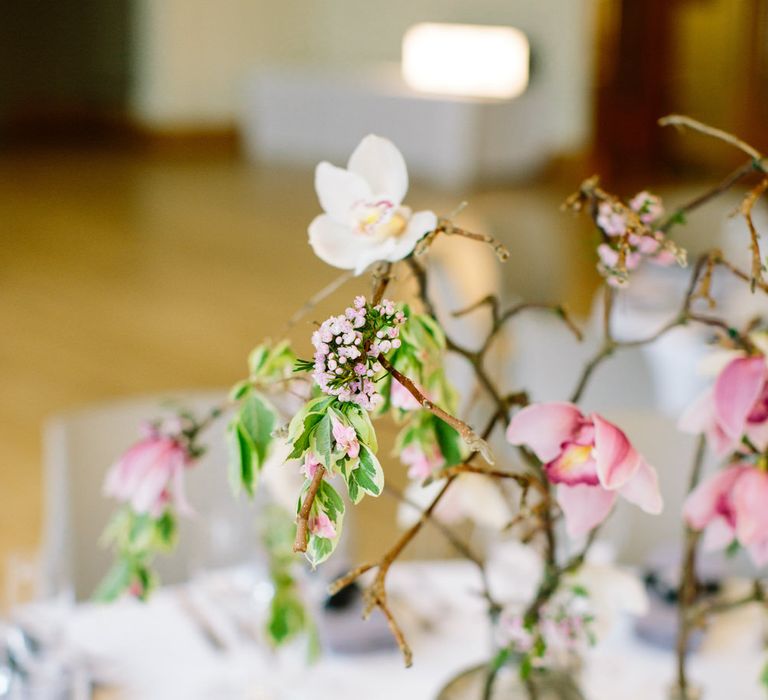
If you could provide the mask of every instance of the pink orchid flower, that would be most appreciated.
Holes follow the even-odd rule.
[[[416,410],[421,408],[419,401],[413,396],[409,390],[393,377],[391,384],[390,395],[390,399],[393,407],[406,411]]]
[[[354,427],[345,425],[334,417],[332,420],[332,432],[337,445],[352,459],[358,458],[360,447]]]
[[[679,429],[696,434],[704,433],[710,446],[717,455],[723,456],[738,448],[745,435],[760,450],[768,449],[768,365],[763,355],[747,357],[739,357],[730,361],[719,374],[712,388],[708,389],[688,408],[679,421]]]
[[[617,494],[649,513],[658,514],[663,507],[656,472],[634,448],[621,430],[597,414],[583,415],[574,404],[553,402],[530,405],[514,415],[507,431],[507,440],[514,445],[527,445],[544,464],[544,470],[550,482],[558,485],[557,500],[564,513],[567,532],[572,537],[579,537],[589,532],[606,518],[614,505]]]
[[[696,530],[704,530],[703,547],[710,551],[726,548],[735,540],[745,547],[756,566],[768,564],[768,488],[768,473],[751,465],[733,464],[701,483],[687,498],[684,508],[684,516],[688,524]]]
[[[129,504],[136,513],[147,513],[154,517],[160,517],[171,502],[181,514],[190,514],[192,510],[185,497],[183,481],[184,470],[190,462],[189,454],[179,442],[170,437],[157,434],[153,434],[141,440],[128,450],[112,467],[106,477],[103,489],[106,495]]]
[[[403,448],[400,454],[400,458],[403,463],[409,467],[408,472],[409,478],[421,481],[432,475],[438,469],[442,467],[445,463],[445,458],[436,444],[428,455],[418,443],[412,443]]]
[[[311,517],[308,524],[310,532],[315,536],[327,539],[334,539],[336,536],[336,531],[335,526],[326,513],[321,512],[316,516]]]

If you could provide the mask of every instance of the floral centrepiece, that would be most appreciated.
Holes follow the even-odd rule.
[[[527,445],[544,464],[543,468],[550,482],[557,485],[557,500],[564,512],[568,533],[573,537],[579,537],[589,532],[607,517],[619,495],[650,513],[659,513],[663,507],[656,472],[634,448],[621,430],[597,414],[584,416],[576,406],[566,403],[542,403],[526,407],[514,416],[507,430],[507,440],[514,445]]]
[[[200,432],[225,412],[229,415],[230,478],[235,491],[252,497],[260,480],[291,515],[273,530],[269,549],[275,587],[268,636],[277,645],[299,633],[312,634],[295,575],[293,553],[303,553],[313,568],[332,556],[342,536],[345,512],[365,497],[384,492],[385,468],[407,471],[408,485],[399,497],[401,524],[406,528],[380,558],[352,569],[332,584],[333,593],[366,575],[365,614],[379,607],[408,665],[413,654],[387,598],[387,571],[430,520],[451,545],[481,570],[480,592],[491,621],[501,619],[503,649],[483,669],[486,697],[490,697],[495,675],[507,663],[515,663],[526,686],[530,677],[591,640],[598,605],[614,595],[607,592],[605,570],[584,578],[598,529],[620,496],[653,515],[662,509],[656,471],[635,448],[623,430],[597,413],[578,408],[595,371],[623,348],[647,345],[681,326],[702,326],[730,353],[714,385],[684,418],[681,426],[703,434],[719,455],[729,455],[724,469],[701,483],[704,436],[691,469],[691,493],[685,511],[685,558],[679,595],[678,689],[688,698],[684,652],[693,626],[714,609],[697,600],[696,549],[700,530],[706,547],[745,546],[757,565],[768,562],[768,345],[756,341],[768,318],[753,318],[743,331],[715,309],[710,291],[716,269],[747,283],[752,292],[768,292],[759,234],[751,218],[752,205],[768,190],[768,160],[746,143],[724,137],[750,154],[750,162],[724,182],[665,216],[661,200],[645,189],[627,202],[586,179],[565,206],[588,214],[602,279],[602,341],[575,378],[567,402],[533,403],[525,386],[507,386],[507,374],[492,362],[505,323],[519,313],[553,313],[581,341],[583,334],[563,305],[524,301],[504,308],[504,298],[461,299],[455,317],[481,310],[491,312],[487,331],[474,338],[446,335],[435,310],[452,301],[444,290],[433,299],[431,247],[439,239],[460,236],[491,247],[503,263],[511,254],[502,243],[484,233],[472,233],[427,211],[414,213],[402,203],[408,187],[406,166],[399,151],[384,138],[368,136],[351,155],[347,170],[321,162],[314,181],[323,212],[309,226],[309,242],[322,261],[358,273],[377,261],[370,303],[361,295],[341,314],[313,327],[311,360],[299,360],[286,341],[261,345],[250,354],[248,376],[234,386],[227,400],[198,421],[188,416],[177,428],[157,432],[123,456],[108,478],[108,491],[123,503],[107,532],[118,560],[105,586],[110,599],[125,590],[144,597],[156,580],[150,567],[153,554],[173,546],[176,514],[187,511],[180,479],[187,465],[202,452],[195,443]],[[750,233],[752,268],[746,272],[714,249],[701,256],[693,267],[685,296],[675,301],[675,316],[640,340],[622,341],[613,332],[622,290],[643,261],[686,266],[686,254],[671,238],[687,213],[736,183],[744,175],[762,173],[762,181],[745,196],[740,209]],[[488,554],[452,524],[466,521],[531,546],[540,557],[540,574],[518,598],[502,598],[488,578]],[[387,416],[398,428],[391,456],[398,458],[382,467],[374,422]],[[450,352],[471,371],[460,400],[448,374]],[[414,295],[397,303],[384,298],[392,280],[412,281]],[[506,446],[496,456],[490,447],[505,427],[508,442],[518,446],[516,461]],[[708,134],[723,134],[677,114],[667,120]],[[768,600],[768,593],[758,578],[748,600]],[[515,589],[517,570],[505,578],[506,590]],[[314,306],[326,292],[315,296],[299,315]],[[700,314],[696,305],[706,300],[709,313]]]

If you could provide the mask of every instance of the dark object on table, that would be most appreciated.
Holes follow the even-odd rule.
[[[635,632],[639,638],[654,646],[666,649],[673,649],[676,644],[678,617],[678,594],[680,570],[680,551],[667,548],[659,551],[650,557],[643,578],[649,599],[649,613],[635,621]],[[699,566],[699,575],[697,601],[717,595],[720,591],[723,567],[719,557],[702,557]],[[703,636],[702,630],[696,630],[691,636],[689,642],[689,651],[698,648]]]
[[[326,598],[318,615],[318,626],[322,644],[328,650],[342,654],[356,654],[395,649],[396,645],[384,617],[377,608],[366,621],[362,619],[364,604],[361,588],[357,583],[352,583],[335,594]]]

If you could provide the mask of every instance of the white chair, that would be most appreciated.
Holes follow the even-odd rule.
[[[105,474],[116,458],[138,438],[142,421],[167,414],[172,406],[184,406],[199,416],[225,397],[222,391],[203,391],[117,400],[62,414],[49,420],[44,429],[45,488],[45,517],[42,565],[42,587],[45,594],[73,594],[77,600],[89,597],[110,567],[112,555],[99,544],[100,535],[118,505],[101,494]],[[193,518],[181,518],[178,549],[170,555],[157,557],[157,568],[164,583],[181,582],[202,567],[230,565],[258,556],[260,540],[257,529],[257,503],[249,502],[247,498],[234,499],[227,479],[227,455],[224,431],[226,421],[222,420],[205,433],[202,440],[208,447],[206,454],[186,474],[187,495],[197,514]]]

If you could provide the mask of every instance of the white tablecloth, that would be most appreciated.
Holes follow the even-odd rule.
[[[103,678],[111,678],[120,688],[119,697],[146,700],[248,699],[257,700],[428,700],[435,697],[442,685],[460,670],[488,659],[490,635],[477,591],[481,588],[477,571],[466,562],[401,563],[392,568],[389,580],[391,597],[406,597],[412,614],[405,611],[402,622],[414,652],[414,667],[405,670],[397,650],[353,655],[325,653],[316,664],[308,666],[296,648],[273,653],[256,644],[240,641],[227,651],[215,650],[182,604],[177,588],[161,589],[146,605],[129,599],[110,605],[83,604],[66,614],[60,624],[67,643],[84,655]],[[589,653],[583,679],[584,690],[589,700],[665,700],[675,665],[671,653],[650,647],[633,636],[631,620],[624,620]],[[725,616],[711,630],[706,641],[689,666],[692,679],[706,688],[706,699],[764,700],[758,681],[763,659],[749,609]],[[55,612],[40,606],[26,611],[25,618],[40,622]]]

